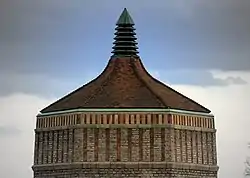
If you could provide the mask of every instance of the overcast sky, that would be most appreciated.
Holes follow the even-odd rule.
[[[136,29],[139,45],[140,56],[149,72],[169,85],[211,109],[216,117],[216,125],[218,129],[218,152],[220,171],[220,178],[238,178],[243,177],[244,161],[247,154],[247,144],[250,140],[248,128],[250,121],[248,110],[250,103],[250,4],[250,0],[159,0],[155,1],[149,0],[108,0],[104,1],[90,0],[44,0],[40,1],[32,0],[0,0],[0,7],[0,137],[1,144],[8,148],[0,147],[0,177],[12,178],[16,177],[25,178],[32,177],[31,169],[33,152],[33,132],[36,116],[40,109],[92,79],[100,73],[106,65],[111,55],[115,24],[124,7],[127,7],[136,24]],[[18,170],[13,171],[13,167]]]

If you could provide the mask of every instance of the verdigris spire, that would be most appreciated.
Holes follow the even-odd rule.
[[[122,25],[127,24],[134,25],[133,19],[132,18],[128,12],[126,8],[125,7],[116,24],[117,25]]]
[[[138,52],[137,49],[138,49],[135,35],[136,35],[135,31],[134,24],[133,20],[129,14],[126,8],[124,8],[124,9],[118,20],[116,24],[118,26],[114,29],[116,30],[115,34],[113,50],[112,52],[114,57],[115,56],[121,57],[124,56],[137,56]]]

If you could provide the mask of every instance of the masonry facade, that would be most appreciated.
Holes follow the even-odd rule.
[[[217,178],[217,174],[216,131],[214,121],[214,117],[210,111],[171,89],[167,88],[163,91],[157,83],[157,88],[153,88],[153,80],[151,81],[148,73],[143,74],[144,69],[139,59],[128,57],[123,57],[123,59],[116,58],[111,60],[104,72],[98,79],[92,82],[91,93],[88,98],[88,103],[84,94],[89,92],[85,89],[79,89],[71,94],[44,109],[37,117],[35,133],[34,166],[33,164],[34,178],[70,178],[74,177],[83,178],[104,177],[102,178],[115,177],[127,177],[134,178],[138,177],[191,178]],[[155,102],[151,101],[153,97],[144,94],[141,98],[135,98],[140,95],[134,89],[139,86],[144,89],[139,82],[144,81],[151,92],[155,92]],[[108,87],[107,80],[104,80],[106,85],[99,85],[97,94],[93,95],[93,91],[98,84],[98,81],[109,72],[114,74],[115,80],[110,79],[113,83]],[[125,9],[119,20],[122,25],[132,24],[130,17]],[[141,75],[141,79],[135,82],[134,74],[130,71],[137,71],[137,77]],[[104,99],[105,87],[112,95],[108,95],[109,99]],[[80,97],[85,98],[85,101],[74,101],[74,94],[76,99]],[[111,92],[112,87],[118,88],[117,93]],[[114,53],[119,53],[120,48],[118,47]],[[129,92],[137,94],[133,98]],[[173,104],[168,104],[164,101],[172,101]],[[179,107],[172,108],[176,103]],[[78,93],[82,90],[86,91],[83,93]],[[119,81],[124,84],[118,85]],[[125,85],[129,88],[124,90]],[[168,98],[164,100],[166,94]],[[142,100],[143,104],[138,103]],[[158,94],[156,91],[162,91]],[[125,96],[130,99],[124,99]],[[127,84],[123,82],[127,80]],[[160,96],[163,92],[164,96]]]
[[[182,177],[203,177],[212,178],[216,177],[217,171],[216,140],[214,124],[214,119],[212,115],[200,115],[192,113],[181,113],[169,111],[161,112],[152,111],[146,112],[125,112],[119,111],[111,112],[98,110],[95,112],[81,112],[38,117],[37,124],[35,142],[34,171],[37,178],[73,175],[77,177],[124,177],[153,177],[169,177],[173,176]]]

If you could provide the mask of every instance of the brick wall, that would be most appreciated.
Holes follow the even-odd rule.
[[[200,165],[204,166],[196,170],[200,173],[198,177],[211,167],[217,167],[216,136],[212,117],[181,115],[165,113],[77,113],[75,114],[62,115],[38,118],[35,139],[34,172],[37,178],[43,176],[43,172],[53,163],[53,166],[61,164],[78,163],[94,163],[97,165],[100,163],[124,163],[132,165],[133,168],[140,163],[152,163],[152,165],[164,162],[165,167],[167,168],[165,163],[171,162],[181,164]],[[117,174],[128,174],[128,177],[135,173],[137,177],[143,175],[146,177],[153,174],[155,177],[164,176],[171,174],[179,174],[179,177],[188,177],[188,172],[195,172],[194,169],[188,168],[186,172],[181,172],[174,168],[164,172],[157,169],[146,168],[146,169],[141,168],[136,172],[132,169],[116,169]],[[90,169],[85,173],[79,170],[79,177],[88,177],[87,175],[94,173],[98,166]],[[211,178],[215,178],[216,172],[211,173]],[[102,168],[103,174],[108,170]],[[46,169],[41,172],[40,168]],[[69,175],[71,170],[67,170]],[[189,177],[194,177],[191,173]],[[113,174],[112,171],[108,174]],[[171,171],[176,173],[170,173]]]
[[[168,164],[159,164],[154,163],[142,164],[128,164],[124,163],[116,164],[105,163],[96,165],[97,164],[86,163],[88,164],[71,164],[70,166],[66,165],[58,165],[53,167],[48,167],[44,166],[43,168],[38,168],[38,167],[34,169],[34,177],[39,178],[56,178],[54,177],[63,178],[75,177],[80,178],[91,178],[95,177],[102,178],[120,177],[118,178],[125,177],[133,178],[140,177],[147,178],[151,177],[168,178],[202,178],[200,177],[209,178],[217,178],[217,173],[218,167],[211,167],[207,169],[203,167],[195,165],[180,165],[174,163]]]

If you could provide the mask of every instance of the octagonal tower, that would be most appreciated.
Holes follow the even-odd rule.
[[[214,123],[214,117],[209,110],[187,97],[181,94],[152,77],[146,70],[139,56],[135,34],[134,22],[125,8],[117,22],[114,45],[111,57],[105,69],[97,78],[55,102],[38,113],[35,132],[35,144],[33,169],[35,178],[70,178],[74,177],[85,178],[101,177],[105,178],[112,177],[150,177],[207,178],[217,178],[216,130]]]

